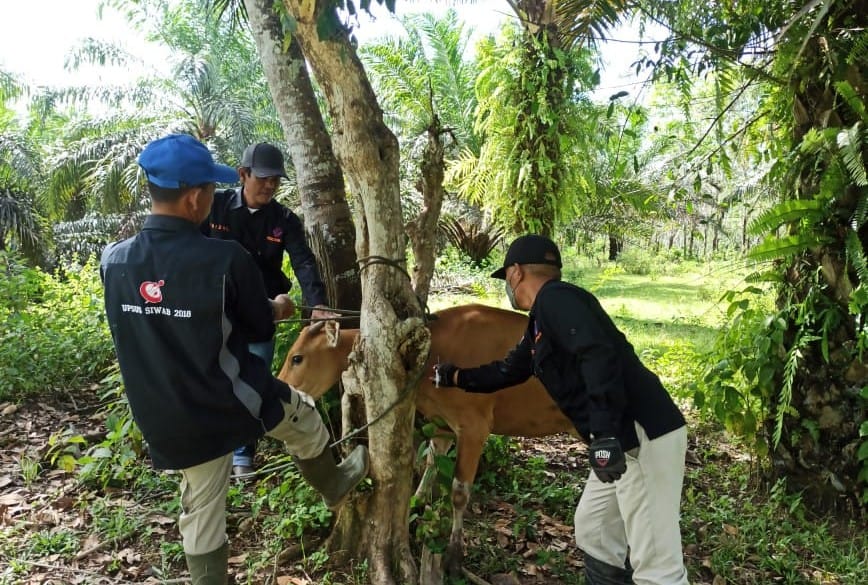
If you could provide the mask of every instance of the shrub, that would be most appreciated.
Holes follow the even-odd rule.
[[[622,252],[618,258],[618,264],[623,268],[626,273],[635,275],[646,276],[650,275],[655,276],[659,276],[665,272],[663,263],[660,257],[655,256],[644,250],[636,248],[631,248]]]
[[[440,231],[445,234],[450,243],[466,255],[475,267],[481,267],[494,249],[502,241],[504,233],[502,229],[490,225],[484,226],[474,223],[465,224],[454,218],[447,217],[440,220]]]
[[[95,261],[91,261],[82,266],[68,266],[52,274],[24,265],[20,259],[8,254],[0,254],[0,268],[7,277],[0,279],[0,400],[12,397],[21,397],[58,388],[73,389],[99,379],[113,358],[112,342],[103,309],[102,290]]]

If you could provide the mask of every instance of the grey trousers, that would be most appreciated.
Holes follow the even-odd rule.
[[[688,585],[688,580],[683,561],[679,523],[681,492],[684,474],[687,434],[685,426],[651,441],[640,424],[635,425],[641,444],[636,456],[626,453],[627,466],[625,474],[614,483],[603,483],[591,471],[574,517],[577,545],[587,554],[609,565],[623,568],[629,551],[629,559],[634,571],[633,580],[636,585]]]
[[[181,514],[179,520],[179,530],[182,536],[184,552],[189,555],[200,555],[214,551],[226,543],[226,501],[229,485],[233,455],[231,452],[213,460],[181,470]],[[329,435],[311,398],[303,393],[293,391],[292,400],[283,403],[285,415],[282,421],[267,434],[284,442],[289,453],[301,459],[309,459],[318,456],[329,443]]]

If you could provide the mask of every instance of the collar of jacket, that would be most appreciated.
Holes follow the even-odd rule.
[[[230,199],[230,203],[229,208],[234,210],[243,207],[243,200],[242,193],[243,187],[236,189],[230,189],[227,191],[231,192]]]
[[[169,215],[151,214],[146,217],[143,225],[143,229],[153,229],[169,231],[198,231],[198,225],[181,217]]]
[[[227,193],[231,193],[229,197],[229,209],[234,211],[243,207],[246,208],[243,197],[243,186],[236,189],[231,189],[227,190]],[[272,200],[266,205],[260,209],[262,210],[274,207],[275,205],[279,205],[273,197]]]

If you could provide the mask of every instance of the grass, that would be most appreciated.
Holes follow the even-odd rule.
[[[692,584],[749,585],[766,583],[844,585],[868,584],[868,537],[863,516],[835,517],[814,515],[784,484],[764,485],[749,454],[717,427],[703,420],[692,410],[686,386],[722,323],[718,300],[726,287],[739,285],[739,273],[726,266],[670,263],[656,273],[628,274],[621,266],[566,257],[565,278],[595,293],[648,365],[657,373],[690,416],[691,450],[682,503],[682,527],[685,556]],[[67,413],[35,404],[33,409],[39,428],[53,428],[52,436],[71,436],[23,449],[32,438],[24,409],[3,422],[12,426],[0,436],[8,453],[0,479],[9,478],[8,503],[31,501],[33,516],[0,516],[0,585],[38,581],[40,575],[49,579],[96,574],[136,583],[151,575],[171,579],[184,573],[184,560],[175,522],[178,513],[177,474],[160,474],[143,465],[133,433],[123,416],[89,416],[71,430]],[[572,539],[572,516],[587,474],[584,445],[572,437],[558,436],[530,441],[490,437],[473,490],[466,524],[467,546],[466,568],[492,582],[497,573],[514,573],[524,585],[582,585],[581,557]],[[366,584],[367,566],[361,562],[341,573],[323,568],[326,560],[316,545],[328,532],[331,514],[290,467],[249,487],[233,485],[228,500],[228,527],[233,557],[230,567],[238,583],[260,583],[293,574],[293,582],[353,585]],[[486,278],[489,271],[448,270],[449,289],[431,296],[431,310],[476,301],[506,307],[502,281]],[[60,475],[61,453],[78,452],[77,436],[105,434],[114,443],[90,464],[88,475]],[[286,455],[278,445],[263,440],[260,451],[271,463]],[[450,522],[448,496],[433,518]],[[91,543],[105,545],[77,561]],[[117,386],[117,379],[106,376],[108,386]],[[122,478],[117,485],[109,477]]]
[[[596,265],[576,259],[567,259],[564,278],[593,292],[651,369],[658,374],[688,414],[694,463],[687,468],[682,505],[683,542],[691,583],[784,584],[829,584],[852,585],[868,583],[868,532],[862,518],[817,517],[782,483],[772,486],[764,485],[749,454],[721,429],[699,419],[689,400],[687,386],[696,371],[703,351],[709,349],[723,321],[722,306],[717,303],[726,289],[742,287],[741,273],[728,266],[690,266],[665,274],[629,275],[616,265]],[[512,573],[524,578],[530,574],[545,575],[541,582],[583,584],[573,544],[566,550],[547,548],[544,554],[527,555],[529,542],[548,529],[542,518],[552,518],[557,525],[569,527],[587,472],[574,460],[585,456],[577,442],[555,437],[544,441],[554,446],[540,459],[540,444],[491,437],[472,497],[479,514],[467,519],[468,562],[483,574]],[[491,527],[506,505],[512,511],[502,519],[515,534],[510,539],[491,540]],[[507,308],[501,288],[484,283],[473,288],[488,293],[481,302]],[[452,294],[437,298],[438,308],[466,302],[480,302],[478,297]]]

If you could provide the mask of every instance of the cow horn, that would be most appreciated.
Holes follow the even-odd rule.
[[[310,325],[308,329],[310,334],[315,334],[321,330],[324,326],[326,322],[326,321],[322,320],[316,322],[311,325]]]

